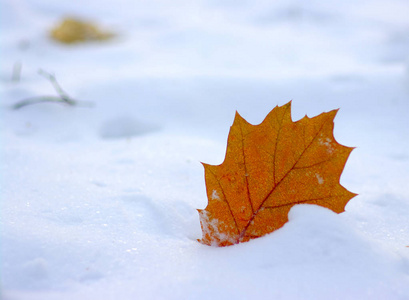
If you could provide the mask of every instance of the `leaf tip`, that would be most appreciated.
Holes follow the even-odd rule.
[[[244,119],[239,113],[237,110],[235,113],[234,121],[232,127],[234,124],[235,123],[239,121],[243,121]]]
[[[291,116],[292,99],[291,101],[290,99],[290,101],[286,103],[281,106],[278,106],[277,104],[276,108],[280,108],[285,110],[286,111],[288,110]]]

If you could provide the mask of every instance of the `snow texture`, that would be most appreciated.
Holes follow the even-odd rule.
[[[2,0],[0,11],[0,121],[0,268],[2,300],[145,299],[409,299],[409,5],[406,0],[318,1],[177,0],[101,1]],[[197,210],[207,205],[202,163],[220,164],[224,158],[227,135],[236,110],[251,123],[259,123],[277,105],[282,105],[292,100],[292,120],[340,108],[335,120],[335,139],[343,145],[354,147],[340,181],[348,190],[360,194],[349,202],[344,213],[336,214],[322,207],[303,205],[293,207],[289,214],[289,222],[281,229],[260,239],[226,248],[211,247],[200,244],[201,232]],[[49,39],[49,29],[66,15],[88,19],[118,34],[112,41],[64,46]],[[73,107],[43,102],[12,111],[11,106],[26,98],[57,94],[50,83],[37,73],[39,69],[53,73],[64,90],[74,99],[92,102],[92,107]],[[326,180],[317,173],[317,181]]]

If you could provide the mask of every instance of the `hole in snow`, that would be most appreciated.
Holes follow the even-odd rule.
[[[141,135],[155,131],[159,129],[159,127],[155,125],[143,123],[131,117],[127,116],[121,116],[105,121],[102,125],[100,129],[100,137],[107,139],[124,138]]]

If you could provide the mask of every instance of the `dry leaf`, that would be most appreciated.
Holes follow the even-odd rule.
[[[94,24],[77,19],[73,18],[65,18],[62,22],[51,31],[51,37],[59,42],[68,44],[75,43],[90,41],[97,41],[106,40],[111,38],[115,35],[110,32],[106,32],[102,31]]]
[[[297,122],[291,121],[291,101],[285,105],[273,109],[260,125],[251,125],[237,113],[229,134],[225,161],[217,166],[204,164],[208,203],[207,207],[199,212],[203,236],[200,242],[209,245],[226,246],[248,241],[270,233],[284,225],[288,220],[287,216],[291,207],[297,204],[317,204],[328,208],[337,213],[343,212],[346,204],[355,194],[350,192],[340,185],[339,180],[347,159],[353,148],[343,146],[336,142],[333,135],[334,119],[337,109],[311,118],[306,116]]]

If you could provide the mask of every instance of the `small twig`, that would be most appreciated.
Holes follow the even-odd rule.
[[[39,97],[32,97],[24,99],[20,101],[12,106],[13,109],[18,109],[29,105],[47,102],[53,102],[71,105],[76,105],[74,104],[69,104],[65,101],[63,101],[60,97],[54,96],[43,96]]]
[[[42,70],[39,70],[39,74],[49,80],[58,94],[60,96],[47,96],[31,97],[20,101],[11,107],[14,109],[18,109],[28,105],[47,102],[51,102],[69,105],[70,106],[83,106],[90,107],[94,105],[90,102],[78,101],[70,97],[61,87],[56,80],[55,76]]]
[[[62,100],[66,102],[70,105],[75,105],[75,100],[72,99],[61,87],[58,83],[54,75],[46,72],[45,71],[40,69],[38,72],[39,74],[50,81],[56,91],[59,95]]]

